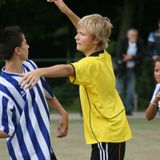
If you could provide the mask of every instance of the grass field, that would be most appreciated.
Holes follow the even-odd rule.
[[[133,135],[133,139],[128,142],[127,145],[125,160],[158,160],[159,158],[160,136],[160,119],[153,120],[152,122],[148,122],[144,119],[129,119],[129,121],[132,131]],[[58,160],[89,160],[90,154],[90,145],[86,145],[84,140],[83,133],[83,125],[81,120],[73,120],[75,121],[70,121],[69,132],[69,134],[67,138],[61,139],[56,138],[55,134],[53,134],[53,129],[55,132],[56,122],[52,120],[51,127],[52,143],[55,151],[58,158]],[[0,139],[0,159],[3,160],[8,160],[7,153],[8,155],[7,150],[4,140]]]

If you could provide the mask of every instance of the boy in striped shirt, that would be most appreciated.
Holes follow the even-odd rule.
[[[59,137],[63,137],[67,135],[68,125],[68,115],[54,95],[43,77],[39,80],[35,87],[31,89],[22,89],[19,84],[21,78],[21,74],[26,72],[31,71],[37,68],[36,64],[32,61],[28,59],[28,53],[29,45],[27,44],[25,36],[22,31],[20,27],[16,26],[11,26],[3,29],[0,33],[0,56],[5,60],[5,65],[2,69],[0,76],[0,138],[6,138],[10,159],[15,160],[57,160],[52,150],[50,136],[50,122],[48,106],[47,101],[52,106],[59,112],[61,116],[59,130]]]

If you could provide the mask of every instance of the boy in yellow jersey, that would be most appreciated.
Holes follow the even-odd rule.
[[[94,14],[86,16],[81,19],[74,14],[66,5],[62,0],[49,0],[49,2],[54,2],[62,12],[66,14],[75,26],[77,30],[77,34],[75,38],[77,45],[77,50],[78,50],[84,53],[86,57],[77,62],[71,64],[63,65],[58,65],[46,68],[40,68],[31,72],[29,72],[23,75],[23,79],[21,82],[21,86],[23,87],[27,84],[31,89],[35,85],[41,76],[48,77],[69,77],[71,83],[79,85],[80,91],[80,96],[83,115],[84,125],[84,131],[86,142],[87,144],[91,144],[92,148],[91,156],[91,160],[123,160],[125,152],[125,145],[126,141],[132,137],[130,129],[127,120],[124,107],[115,87],[115,78],[112,65],[111,57],[105,50],[108,44],[108,40],[111,33],[112,25],[109,19],[98,14]]]

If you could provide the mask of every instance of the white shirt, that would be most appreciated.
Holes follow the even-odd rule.
[[[160,92],[160,84],[157,84],[153,93],[151,101],[152,103],[154,99],[155,98],[157,93]],[[158,105],[159,111],[160,109],[160,102],[159,100]]]
[[[133,42],[129,42],[128,49],[127,50],[127,54],[133,56],[135,56],[137,53],[137,46],[135,42],[131,43]],[[133,61],[129,61],[129,63],[128,61],[126,65],[127,67],[128,68],[134,68],[135,66],[135,62]]]

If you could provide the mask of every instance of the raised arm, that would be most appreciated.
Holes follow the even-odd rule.
[[[62,12],[69,18],[76,28],[77,28],[77,25],[80,19],[67,5],[62,1],[64,0],[46,0],[50,3],[55,3],[56,5],[60,10]]]

